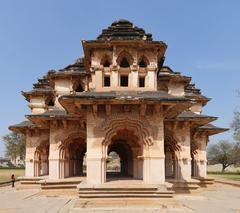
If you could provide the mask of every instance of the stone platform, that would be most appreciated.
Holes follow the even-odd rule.
[[[90,185],[83,181],[77,186],[79,198],[84,198],[124,198],[122,197],[129,198],[172,198],[174,193],[175,192],[169,189],[173,186],[170,184],[148,184],[142,183],[144,182],[140,180],[128,179],[122,180],[112,179],[114,180],[110,180],[104,184],[92,185]]]

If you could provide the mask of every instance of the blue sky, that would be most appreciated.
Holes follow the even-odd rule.
[[[165,64],[184,74],[192,77],[198,88],[202,89],[203,94],[214,99],[204,108],[204,114],[218,116],[219,120],[214,124],[228,128],[233,118],[233,111],[240,108],[240,99],[235,91],[240,88],[239,82],[240,72],[240,30],[239,26],[240,14],[240,1],[208,0],[197,1],[187,0],[183,1],[175,0],[164,1],[160,0],[125,0],[117,1],[107,0],[89,1],[69,0],[24,0],[20,1],[6,0],[0,0],[0,71],[1,75],[0,82],[1,95],[0,126],[0,136],[7,134],[9,125],[20,122],[24,119],[24,115],[29,113],[28,104],[21,95],[20,90],[26,91],[31,89],[33,83],[50,69],[59,69],[75,61],[75,59],[83,55],[82,47],[80,41],[84,39],[95,39],[100,33],[102,29],[110,25],[113,21],[121,18],[128,19],[138,26],[153,34],[154,40],[162,40],[168,44]],[[216,141],[220,139],[231,139],[231,132],[212,137],[210,141]],[[4,146],[0,139],[0,157],[4,152]]]

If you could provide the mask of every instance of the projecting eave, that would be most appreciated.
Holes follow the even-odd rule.
[[[197,128],[196,131],[197,132],[202,132],[210,136],[213,135],[217,134],[222,133],[229,130],[228,128],[223,128],[215,126],[211,124],[208,124]]]
[[[33,123],[34,122],[28,121],[27,120],[22,122],[21,123],[9,126],[8,129],[14,132],[23,133],[24,133],[28,130],[32,130],[41,128],[41,126]]]
[[[165,107],[165,108],[169,108],[167,117],[174,117],[178,115],[181,111],[185,110],[195,103],[190,99],[183,97],[179,97],[173,96],[165,92],[153,91],[155,92],[122,92],[89,92],[77,93],[77,95],[73,95],[61,96],[59,99],[60,104],[70,113],[75,113],[81,109],[86,108],[86,105],[127,105],[161,105]]]
[[[113,92],[86,92],[78,93],[75,95],[65,95],[60,97],[59,99],[60,103],[64,105],[64,103],[70,100],[75,100],[81,102],[83,103],[81,104],[91,104],[95,102],[97,102],[100,104],[108,103],[115,104],[133,104],[146,102],[147,103],[151,103],[160,102],[164,103],[185,102],[190,102],[191,100],[184,97],[181,97],[173,96],[165,92],[160,91],[154,92],[147,91],[145,92],[115,92],[111,91]]]
[[[27,118],[31,120],[37,120],[35,119],[46,120],[63,119],[76,119],[79,117],[75,115],[71,115],[69,114],[64,110],[51,110],[40,114],[36,114],[26,115]]]
[[[158,79],[161,80],[168,81],[181,82],[185,85],[189,84],[189,82],[190,82],[192,78],[187,76],[184,76],[180,74],[171,74],[159,73],[158,75]]]
[[[54,93],[53,89],[47,88],[37,88],[39,89],[34,89],[30,91],[24,92],[25,91],[21,91],[22,95],[24,96],[27,101],[30,101],[30,98],[33,97],[42,96],[46,96],[53,95]]]
[[[40,114],[36,114],[26,115],[26,119],[27,118],[31,121],[42,126],[49,129],[50,121],[57,120],[65,121],[70,120],[79,120],[80,117],[83,117],[78,115],[73,115],[69,114],[64,110],[52,110]]]
[[[209,98],[203,95],[199,94],[192,93],[186,92],[185,93],[185,97],[195,100],[197,103],[202,103],[203,105],[203,106],[207,104],[211,99],[212,98]]]
[[[84,76],[83,77],[87,75],[87,72],[85,71],[76,71],[70,70],[72,71],[67,71],[63,70],[63,71],[56,72],[50,75],[52,76],[49,76],[53,79],[54,78],[60,78],[71,77],[75,76],[74,77]]]
[[[185,112],[181,112],[176,118],[170,120],[173,121],[187,121],[191,123],[192,125],[192,127],[202,126],[207,124],[217,119],[217,117],[205,115],[199,114],[189,111],[183,111]]]

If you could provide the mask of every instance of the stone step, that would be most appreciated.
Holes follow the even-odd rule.
[[[129,193],[134,194],[132,193],[137,194],[170,194],[168,193],[172,194],[175,192],[171,191],[156,191],[150,190],[152,191],[146,190],[130,190],[132,191],[128,190],[111,190],[107,191],[97,190],[81,190],[77,193],[82,194],[103,194],[107,193],[112,194],[125,194]]]
[[[41,184],[41,189],[44,189],[42,190],[47,189],[76,189],[76,185],[74,184],[47,184],[45,185]]]
[[[53,185],[60,184],[58,185],[65,184],[73,184],[77,185],[82,182],[79,180],[68,181],[66,180],[67,181],[63,180],[41,180],[40,183],[42,184]]]
[[[20,183],[23,184],[40,184],[39,181],[40,180],[21,180]]]
[[[17,191],[18,190],[33,189],[39,189],[40,188],[40,184],[20,184],[16,186]]]
[[[169,198],[173,197],[173,193],[161,193],[157,194],[151,193],[147,194],[137,193],[131,193],[127,192],[129,193],[124,193],[114,194],[110,193],[92,194],[79,194],[79,197],[82,198],[127,198],[125,197],[131,198],[135,198],[139,197],[144,198]]]
[[[142,190],[165,190],[167,188],[166,185],[147,184],[137,184],[133,185],[131,184],[127,185],[117,184],[105,184],[95,185],[79,184],[77,188],[81,190],[81,189],[85,189],[92,190],[92,189],[97,190],[102,190],[113,189],[118,190],[124,189],[133,190],[137,189]]]
[[[138,198],[136,197],[145,198],[157,198],[164,197],[168,198],[173,197],[174,191],[168,191],[168,187],[167,184],[113,184],[108,184],[110,183],[95,185],[89,185],[85,183],[82,183],[78,185],[78,194],[80,198],[112,198],[110,197],[119,198],[125,197],[130,198]]]

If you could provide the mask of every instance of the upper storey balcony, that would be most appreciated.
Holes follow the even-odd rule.
[[[86,69],[91,75],[91,81],[89,84],[89,89],[97,92],[98,91],[157,91],[157,73],[159,61],[163,59],[167,46],[163,41],[152,41],[152,35],[147,33],[142,29],[135,26],[130,22],[126,20],[120,20],[115,22],[109,27],[103,30],[96,40],[82,41],[83,45],[85,58],[85,65]]]

